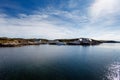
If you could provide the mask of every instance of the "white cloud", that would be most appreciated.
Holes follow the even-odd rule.
[[[95,0],[95,1],[91,6],[89,9],[90,9],[90,14],[93,19],[104,18],[104,17],[109,18],[107,17],[112,17],[117,14],[116,13],[118,14],[119,11],[120,13],[120,0]]]
[[[33,38],[46,38],[50,39],[61,38],[73,38],[84,37],[88,37],[96,39],[111,39],[120,40],[120,36],[118,35],[120,31],[120,27],[119,29],[117,25],[116,27],[115,25],[116,29],[109,26],[114,25],[114,21],[116,20],[113,15],[117,15],[119,11],[119,0],[95,0],[95,2],[91,4],[88,11],[88,15],[81,14],[81,11],[77,9],[78,10],[67,11],[52,9],[41,12],[40,10],[34,12],[34,14],[29,15],[23,14],[19,14],[19,18],[12,18],[4,14],[1,14],[0,12],[0,36],[10,37],[14,37]],[[77,6],[76,4],[75,6]],[[87,17],[88,16],[90,17]]]
[[[22,14],[21,13],[20,18],[10,18],[0,17],[0,21],[1,25],[0,30],[0,36],[5,36],[7,35],[9,37],[24,37],[29,38],[33,37],[34,39],[34,37],[41,38],[39,37],[43,38],[47,38],[51,39],[56,38],[68,38],[73,36],[71,31],[75,29],[71,29],[71,27],[69,27],[69,30],[67,26],[71,23],[65,23],[64,22],[64,21],[59,20],[55,21],[54,19],[55,18],[49,15],[44,14],[40,14],[26,15]],[[60,24],[60,25],[56,25],[58,24],[60,23]],[[61,24],[61,23],[63,23],[65,24]]]
[[[80,2],[80,0],[75,0],[77,1],[71,0],[68,2],[68,6],[71,8],[74,8],[78,6],[78,2]]]

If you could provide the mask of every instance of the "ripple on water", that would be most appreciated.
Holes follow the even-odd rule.
[[[116,62],[114,63],[109,66],[108,65],[108,70],[106,76],[104,77],[107,77],[102,80],[120,80],[120,62]]]

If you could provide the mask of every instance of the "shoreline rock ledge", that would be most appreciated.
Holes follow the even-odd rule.
[[[69,39],[57,39],[53,40],[43,39],[35,39],[37,38],[29,39],[17,38],[13,38],[1,37],[0,40],[0,47],[16,47],[28,45],[39,45],[43,44],[54,45],[97,45],[103,43],[112,43],[110,42],[115,43],[117,42],[115,41],[110,41],[96,40],[88,38],[83,38]]]

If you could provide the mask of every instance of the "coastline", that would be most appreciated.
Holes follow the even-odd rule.
[[[89,45],[87,46],[92,45],[98,45],[104,43],[117,43],[117,41],[111,41],[97,40],[92,39],[88,38],[82,38],[68,39],[57,39],[53,40],[43,39],[39,39],[33,38],[35,39],[29,39],[17,38],[13,38],[1,37],[0,40],[0,47],[19,47],[29,45],[39,45],[43,44],[54,45]]]

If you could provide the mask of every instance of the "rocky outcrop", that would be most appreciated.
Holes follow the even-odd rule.
[[[102,43],[101,41],[91,39],[87,38],[79,38],[75,39],[59,39],[54,41],[57,41],[57,43],[60,42],[58,43],[63,42],[64,45],[96,45]]]
[[[41,39],[29,39],[15,38],[8,38],[4,37],[6,38],[0,38],[0,47],[14,47],[18,46],[33,45],[39,45],[43,44],[56,45],[97,45],[103,43],[112,43],[110,42],[114,43],[112,42],[116,43],[116,41],[110,41],[96,40],[88,38],[83,38],[69,39],[57,39],[53,40]]]
[[[45,44],[49,41],[48,40],[44,39],[29,39],[15,38],[0,38],[0,47],[15,47],[19,46],[32,45],[36,45]]]

